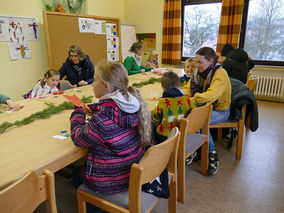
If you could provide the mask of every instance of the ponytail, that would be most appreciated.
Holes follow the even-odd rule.
[[[141,142],[144,147],[150,145],[151,143],[152,130],[151,125],[151,113],[149,112],[147,104],[145,100],[138,89],[137,89],[132,86],[128,86],[127,91],[137,98],[140,103],[140,108],[138,112],[139,120],[140,121],[139,128],[139,134]]]

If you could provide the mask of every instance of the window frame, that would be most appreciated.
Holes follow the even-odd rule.
[[[249,0],[244,0],[244,4],[242,17],[241,30],[239,41],[239,48],[244,48],[245,40],[246,30],[248,14],[249,4]],[[253,59],[256,65],[280,66],[284,66],[284,61],[273,61],[259,60],[255,60]]]
[[[181,55],[182,61],[184,61],[189,57],[183,57],[183,45],[184,29],[184,14],[185,6],[190,5],[206,4],[209,3],[222,3],[222,0],[182,0],[181,3],[182,3],[181,8],[181,23],[182,21],[181,25],[182,29],[181,32],[182,30],[181,40],[182,38],[181,43]]]

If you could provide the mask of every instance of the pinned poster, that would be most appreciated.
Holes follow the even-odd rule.
[[[37,19],[33,18],[34,19],[29,19],[25,20],[24,25],[24,34],[27,41],[33,41],[40,40],[39,33],[39,27]]]
[[[10,56],[10,60],[16,60],[21,59],[21,53],[15,49],[17,48],[16,45],[17,44],[12,43],[8,43],[9,54]]]
[[[119,61],[119,51],[117,50],[107,50],[107,57],[108,61]]]
[[[93,30],[95,34],[106,34],[106,22],[104,21],[94,20]]]
[[[114,49],[118,50],[119,48],[119,38],[117,37],[107,37],[107,48],[108,50],[113,49]]]
[[[9,52],[10,56],[10,60],[16,60],[24,58],[32,58],[31,49],[29,43],[26,42],[22,44],[17,44],[10,42],[8,45]]]
[[[78,18],[79,26],[79,32],[84,33],[93,33],[94,31],[94,19],[88,18]]]
[[[113,37],[117,36],[117,31],[116,24],[107,23],[106,26],[106,31],[107,37],[108,37],[115,36]]]
[[[9,41],[9,34],[8,30],[9,26],[9,20],[8,18],[4,18],[0,17],[0,41]]]

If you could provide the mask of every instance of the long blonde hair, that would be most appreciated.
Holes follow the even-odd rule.
[[[123,95],[127,95],[127,91],[137,98],[140,103],[140,108],[138,112],[139,120],[139,135],[141,142],[143,146],[150,145],[151,135],[151,115],[148,109],[147,104],[145,100],[141,94],[138,89],[128,85],[129,82],[128,77],[128,72],[121,63],[104,61],[100,61],[96,67],[96,73],[99,78],[104,82],[108,83],[113,87],[114,91],[119,90]]]

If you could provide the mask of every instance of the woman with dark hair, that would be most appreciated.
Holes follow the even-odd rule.
[[[199,105],[203,105],[210,101],[213,105],[213,108],[210,120],[210,124],[216,124],[224,121],[228,119],[230,114],[231,94],[231,84],[227,73],[218,62],[218,57],[213,49],[209,47],[203,47],[196,52],[195,60],[198,71],[194,74],[194,78],[184,88],[186,94],[194,97],[194,101]],[[209,138],[209,161],[208,176],[213,175],[217,173],[219,164],[217,153],[214,146],[214,142],[212,137],[210,133]]]
[[[60,78],[61,80],[66,74],[66,80],[68,80],[72,85],[83,86],[93,83],[94,79],[93,77],[95,72],[93,63],[91,61],[88,55],[86,55],[80,47],[76,45],[73,45],[69,48],[68,53],[68,57],[65,62],[59,70]]]
[[[127,56],[124,61],[124,63],[123,63],[128,72],[128,75],[136,74],[138,73],[142,73],[146,71],[149,71],[153,69],[152,67],[145,67],[141,65],[141,59],[143,51],[143,47],[142,43],[138,42],[134,42],[129,51],[131,55],[132,56]]]

